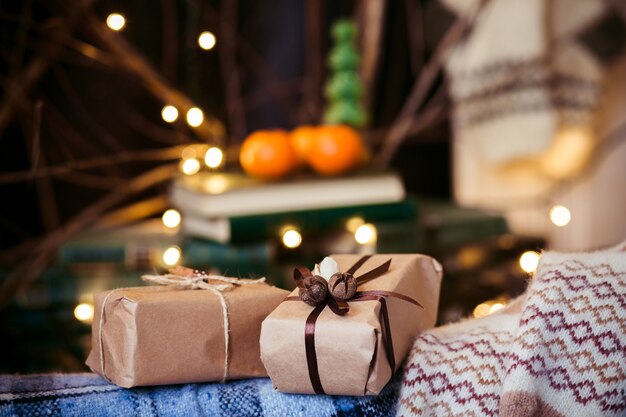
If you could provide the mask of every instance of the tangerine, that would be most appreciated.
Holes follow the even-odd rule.
[[[252,176],[269,179],[282,177],[290,172],[295,168],[297,160],[297,156],[291,145],[288,133],[282,130],[260,130],[253,133],[246,138],[242,144],[240,151],[240,163],[245,172]]]
[[[366,150],[360,135],[356,130],[346,125],[327,125],[318,127],[316,136],[307,154],[307,163],[317,172],[324,175],[334,175],[346,172],[358,165],[363,159]]]
[[[307,155],[317,135],[317,128],[312,126],[304,125],[293,130],[290,134],[290,142],[297,156],[299,166],[304,165],[307,159]]]

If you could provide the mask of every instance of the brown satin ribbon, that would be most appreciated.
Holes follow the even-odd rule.
[[[311,312],[307,318],[305,326],[305,348],[308,371],[311,383],[315,393],[320,394],[325,394],[320,378],[315,347],[315,325],[319,316],[327,305],[335,314],[344,315],[349,311],[349,304],[344,301],[338,301],[329,296],[326,301],[316,306]],[[389,316],[385,297],[393,297],[406,301],[423,308],[419,302],[405,295],[395,292],[380,290],[358,291],[349,301],[378,301],[381,306],[379,317],[386,356],[390,365],[392,373],[395,371],[396,365]],[[391,258],[388,261],[356,278],[358,285],[379,277],[388,271],[391,263]],[[299,267],[294,270],[294,279],[300,287],[302,279],[312,271],[305,267]],[[347,272],[353,274],[372,256],[366,255],[359,259]],[[289,296],[283,301],[301,301],[299,296]]]

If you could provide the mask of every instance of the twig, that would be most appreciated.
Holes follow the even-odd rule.
[[[47,111],[44,126],[48,126],[47,133],[58,140],[48,141],[50,146],[55,145],[66,155],[68,155],[69,162],[74,163],[77,159],[73,155],[82,155],[85,157],[96,155],[100,156],[103,154],[102,150],[94,146],[94,143],[85,138],[67,118],[65,112],[58,110],[52,101],[46,99],[45,104]],[[102,172],[112,176],[118,176],[123,174],[121,168],[115,165],[102,165]]]
[[[72,107],[74,115],[82,118],[86,127],[94,136],[94,137],[99,139],[99,142],[105,145],[110,149],[116,151],[120,151],[124,149],[124,147],[108,130],[103,128],[91,115],[91,113],[85,110],[85,106],[63,69],[59,67],[55,67],[53,71],[64,93]]]
[[[441,122],[447,118],[448,114],[447,109],[448,105],[447,103],[431,104],[423,111],[413,118],[407,136],[413,136],[422,132],[431,126]],[[384,138],[389,134],[390,127],[386,127],[368,131],[365,133],[368,143],[375,146],[383,142]]]
[[[35,173],[34,178],[49,176],[55,176],[69,174],[76,170],[82,170],[133,162],[142,161],[169,161],[179,159],[184,146],[175,146],[170,148],[133,151],[125,151],[117,154],[72,161],[59,165],[46,167],[39,170]],[[16,171],[0,175],[0,184],[4,184],[29,180],[33,178],[30,170],[26,171]]]
[[[136,75],[144,84],[148,91],[164,103],[171,104],[184,113],[196,104],[181,92],[169,85],[135,49],[119,35],[110,30],[92,14],[88,14],[87,22],[84,26],[95,38],[105,46],[105,50],[117,56],[121,65],[130,73]],[[193,129],[199,137],[208,142],[213,142],[220,145],[224,145],[226,140],[224,128],[221,122],[205,114],[204,123]]]
[[[194,143],[198,140],[180,131],[164,127],[153,122],[145,118],[142,114],[123,104],[122,108],[126,107],[124,112],[126,115],[127,121],[130,126],[147,137],[147,138],[160,143],[164,143],[170,145],[178,145],[188,143]]]
[[[359,33],[361,44],[362,56],[360,74],[364,87],[365,92],[363,102],[366,114],[371,115],[373,110],[374,97],[373,95],[376,78],[380,65],[380,60],[382,45],[382,40],[384,29],[385,1],[381,0],[361,0],[359,3],[359,9],[358,13],[360,22]]]
[[[27,45],[29,30],[32,23],[32,0],[24,1],[24,6],[19,18],[19,26],[14,50],[11,59],[11,74],[14,75],[18,74],[21,68],[24,55]]]
[[[245,109],[242,102],[238,68],[236,60],[237,42],[236,30],[237,28],[237,22],[238,0],[231,0],[222,2],[221,7],[219,31],[222,44],[219,55],[221,72],[224,85],[227,115],[229,120],[230,134],[239,140],[243,139],[246,133]]]
[[[236,36],[237,48],[237,52],[242,61],[249,67],[254,69],[255,74],[261,78],[265,87],[269,86],[268,91],[271,96],[276,99],[277,104],[293,124],[297,123],[299,119],[297,112],[298,109],[289,102],[282,99],[290,95],[290,91],[285,91],[285,81],[276,75],[256,50],[250,44],[244,37]],[[221,20],[221,16],[217,15],[217,13],[210,5],[206,4],[206,7],[209,12],[210,16],[216,16],[214,20]],[[229,38],[221,41],[229,42]]]
[[[478,4],[472,18],[459,17],[448,30],[434,52],[431,58],[425,65],[420,75],[413,85],[410,94],[405,103],[400,113],[396,118],[388,135],[385,139],[383,146],[376,158],[376,163],[380,166],[387,166],[402,142],[406,137],[410,129],[414,115],[423,104],[436,78],[439,73],[446,55],[453,46],[466,35],[472,24],[473,20],[488,1],[489,0],[481,0]]]
[[[305,9],[305,61],[303,97],[301,103],[299,114],[299,122],[313,124],[320,122],[322,111],[322,99],[321,95],[322,87],[322,78],[323,62],[322,51],[323,13],[324,3],[317,0],[306,0],[304,5]]]
[[[16,267],[2,284],[0,288],[0,309],[6,307],[13,297],[20,291],[32,284],[54,257],[57,250],[65,241],[98,218],[101,214],[115,206],[128,197],[170,179],[176,170],[176,163],[158,167],[140,175],[127,183],[125,188],[112,192],[86,208],[61,227],[48,234],[36,247],[31,256]]]
[[[41,145],[40,141],[41,135],[41,120],[43,103],[44,102],[40,99],[35,102],[33,113],[32,138],[31,166],[32,177],[34,177],[36,173],[39,163],[41,152]]]
[[[99,218],[95,224],[95,228],[104,229],[116,227],[145,219],[156,214],[160,214],[170,207],[168,200],[163,194],[136,202],[111,212]]]
[[[30,63],[27,67],[11,78],[7,84],[7,88],[0,104],[0,137],[2,137],[2,133],[10,121],[16,108],[15,102],[25,95],[46,71],[51,61],[55,59],[59,52],[61,47],[61,42],[58,42],[43,49]],[[86,10],[90,8],[96,0],[85,0],[72,6],[67,15],[61,17],[61,23],[55,27],[47,37],[59,40],[69,35],[74,28],[79,22],[82,23],[82,18]],[[55,19],[60,20],[57,16]]]
[[[85,173],[76,171],[70,173],[58,176],[58,180],[88,188],[111,190],[124,186],[128,179],[109,176],[95,175]]]
[[[45,169],[46,159],[42,150],[40,141],[41,133],[41,117],[43,101],[37,99],[27,119],[22,121],[23,128],[25,137],[31,139],[27,141],[31,149],[31,169],[29,172],[30,179],[36,178],[36,186],[38,198],[39,208],[43,225],[46,230],[52,230],[59,226],[59,216],[53,187],[49,178],[36,176],[40,166]]]
[[[20,243],[13,246],[0,252],[0,265],[12,265],[32,252],[33,247],[42,240],[39,238],[30,238],[24,237]],[[4,219],[0,219],[0,225],[5,227],[8,222]],[[15,224],[11,222],[11,226],[15,226]],[[16,234],[14,230],[10,230]]]
[[[405,0],[406,19],[406,23],[408,39],[408,53],[411,65],[411,71],[416,78],[424,62],[425,48],[424,21],[422,0]]]

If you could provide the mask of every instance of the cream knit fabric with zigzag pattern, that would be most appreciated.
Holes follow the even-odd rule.
[[[541,416],[626,416],[626,243],[608,250],[584,254],[545,253],[527,292],[502,311],[487,317],[442,327],[423,333],[416,341],[408,359],[400,396],[398,416],[501,416],[510,417]]]

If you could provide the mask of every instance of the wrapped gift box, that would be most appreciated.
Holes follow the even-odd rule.
[[[185,383],[267,376],[266,372],[260,360],[259,339],[261,322],[289,293],[265,284],[240,285],[219,293],[204,289],[181,289],[171,286],[153,286],[119,289],[95,295],[95,313],[92,330],[92,350],[86,362],[91,369],[117,385],[125,387]],[[224,321],[224,307],[228,313]]]
[[[438,262],[427,256],[414,254],[384,255],[370,256],[353,274],[355,278],[381,267],[390,260],[389,269],[377,277],[359,285],[355,296],[346,302],[350,310],[344,315],[335,314],[327,304],[314,307],[303,302],[299,297],[300,291],[299,287],[263,321],[260,340],[262,361],[275,387],[280,391],[294,393],[319,393],[343,395],[376,395],[381,391],[406,356],[414,339],[420,331],[432,327],[436,320],[442,269]],[[360,255],[332,255],[339,265],[339,271],[347,271],[364,257]]]

